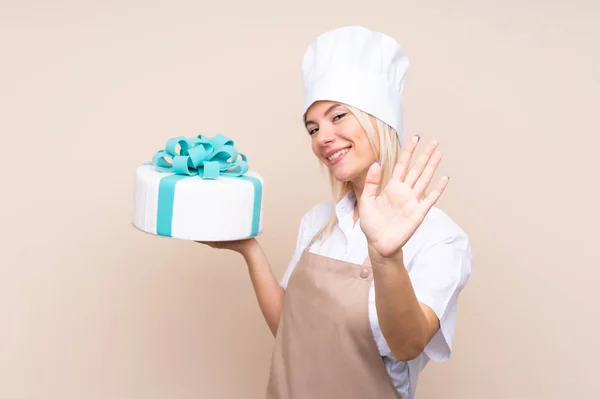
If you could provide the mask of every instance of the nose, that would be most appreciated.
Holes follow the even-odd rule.
[[[317,133],[317,141],[320,147],[321,146],[325,146],[329,145],[334,142],[336,137],[334,129],[331,127],[327,127],[323,126],[321,127],[320,127]]]

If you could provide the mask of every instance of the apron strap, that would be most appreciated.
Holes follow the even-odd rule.
[[[304,250],[310,253],[310,249],[314,243],[318,240],[320,234],[324,231],[324,227],[323,226],[311,239],[311,240],[305,248]],[[367,255],[362,265],[366,267],[371,268],[371,264],[369,255],[367,253]]]
[[[325,227],[323,227],[312,237],[310,242],[309,243],[305,248],[306,251],[309,252],[310,248],[318,239],[320,235],[324,230]]]

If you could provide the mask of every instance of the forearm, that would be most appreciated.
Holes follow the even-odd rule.
[[[421,353],[427,342],[428,321],[416,297],[407,271],[404,264],[402,251],[392,258],[385,258],[380,256],[369,247],[369,254],[374,274],[376,309],[381,330],[393,354],[398,360],[407,361],[413,359]]]
[[[251,281],[255,292],[260,309],[273,335],[276,334],[281,313],[284,292],[275,276],[274,275],[266,257],[259,243],[256,241],[242,254],[247,264]]]

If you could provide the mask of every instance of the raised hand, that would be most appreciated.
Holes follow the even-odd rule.
[[[442,153],[437,148],[439,144],[435,141],[431,141],[409,171],[411,160],[418,142],[418,137],[416,136],[407,142],[393,171],[392,177],[378,195],[378,189],[381,182],[381,167],[377,164],[373,164],[368,171],[363,192],[360,198],[359,205],[360,225],[370,245],[380,256],[391,257],[398,253],[418,228],[431,208],[437,201],[447,186],[449,177],[441,178],[430,193],[423,199],[425,193],[442,158]]]

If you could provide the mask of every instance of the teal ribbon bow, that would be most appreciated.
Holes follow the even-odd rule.
[[[158,151],[153,158],[152,162],[157,170],[167,173],[171,172],[179,175],[198,175],[204,179],[217,179],[220,175],[229,176],[240,176],[246,173],[248,169],[247,157],[234,148],[234,141],[220,134],[211,138],[201,135],[191,138],[186,138],[182,136],[172,138],[167,141],[165,150]],[[171,157],[171,164],[166,160]]]
[[[197,176],[203,179],[216,179],[220,177],[235,178],[246,180],[253,184],[254,192],[254,197],[252,223],[250,238],[258,234],[262,196],[262,183],[259,179],[245,175],[249,168],[247,157],[235,149],[233,141],[220,133],[211,138],[201,135],[196,137],[188,138],[181,136],[172,138],[167,141],[165,149],[157,151],[153,158],[151,163],[158,171],[172,174],[161,179],[159,186],[157,214],[157,235],[172,237],[172,220],[176,184],[180,180]]]

